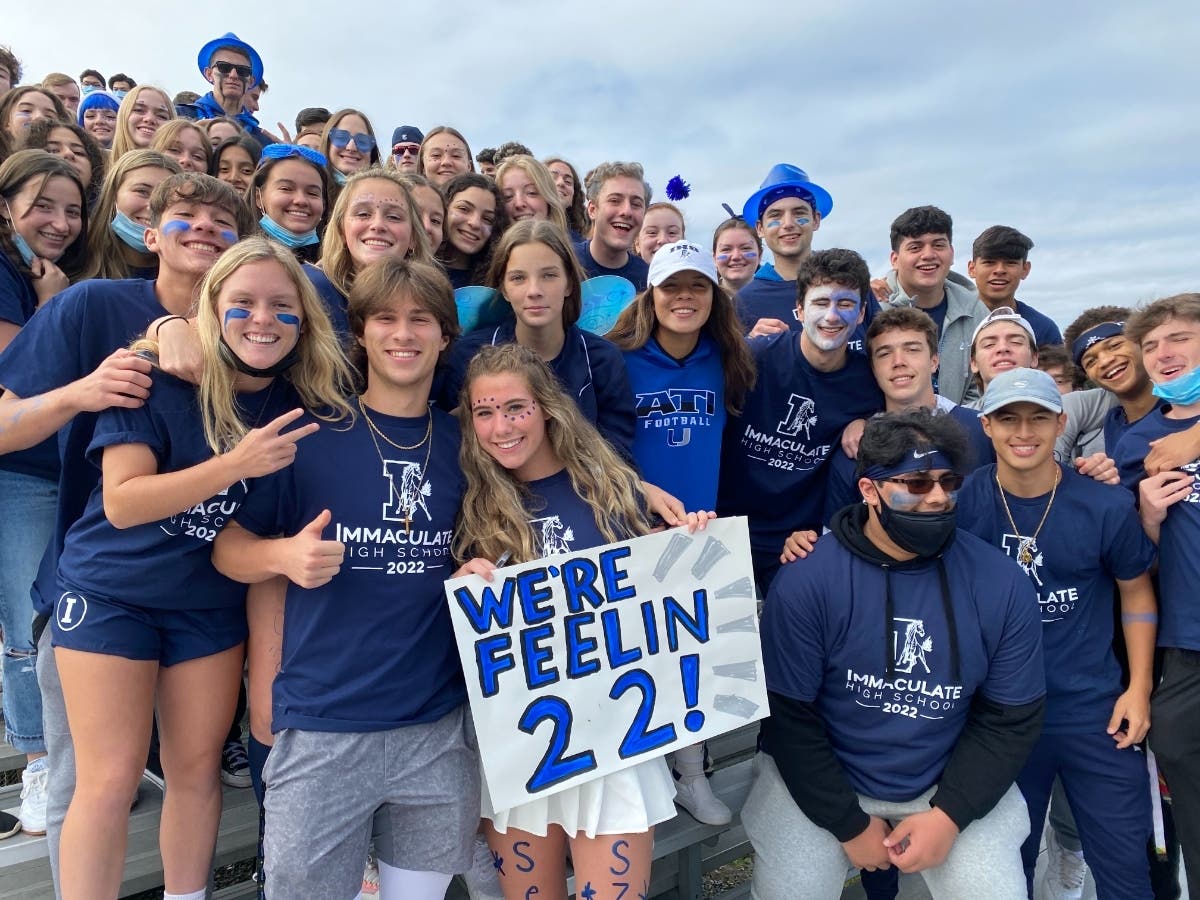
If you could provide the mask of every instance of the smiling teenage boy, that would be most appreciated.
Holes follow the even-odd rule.
[[[1174,816],[1191,890],[1200,891],[1200,614],[1196,602],[1196,586],[1200,581],[1200,566],[1196,550],[1200,537],[1200,459],[1194,459],[1174,469],[1147,476],[1143,465],[1153,441],[1188,429],[1200,422],[1200,293],[1188,293],[1160,299],[1139,310],[1125,325],[1125,335],[1140,346],[1145,369],[1154,384],[1154,394],[1167,404],[1148,413],[1124,434],[1114,452],[1124,484],[1138,490],[1143,528],[1159,548],[1160,621],[1157,645],[1163,649],[1162,676],[1152,699],[1152,730],[1150,742],[1172,794]]]
[[[249,93],[254,86],[263,83],[263,62],[253,47],[230,32],[205,44],[198,53],[197,65],[206,81],[212,85],[212,89],[192,104],[201,120],[226,116],[236,120],[248,134],[264,146],[274,142],[273,138],[261,129],[258,121],[248,107]]]
[[[1101,899],[1148,900],[1153,896],[1145,847],[1151,828],[1146,762],[1138,745],[1148,728],[1157,609],[1149,573],[1155,549],[1142,531],[1129,492],[1080,476],[1054,458],[1055,440],[1063,425],[1061,396],[1051,376],[1039,370],[1018,367],[999,374],[986,388],[980,415],[995,448],[996,464],[979,469],[969,477],[958,497],[960,526],[1010,555],[1038,593],[1046,669],[1046,714],[1042,734],[1017,780],[1030,811],[1031,833],[1021,850],[1031,888],[1051,788],[1057,776],[1062,781]],[[1119,592],[1122,629],[1129,659],[1129,686],[1123,690],[1121,669],[1113,652],[1113,588]]]
[[[796,307],[796,279],[800,266],[811,254],[813,236],[832,209],[833,202],[829,192],[810,181],[804,169],[781,162],[772,168],[758,189],[744,204],[742,218],[758,235],[771,251],[774,260],[759,268],[750,282],[737,293],[735,303],[745,331],[756,337],[789,330],[800,331],[802,326]]]
[[[881,409],[883,400],[865,357],[848,351],[849,338],[862,321],[864,300],[870,293],[868,267],[857,253],[842,248],[812,253],[797,272],[796,308],[804,329],[798,334],[788,331],[749,340],[757,368],[757,382],[747,394],[741,416],[730,416],[723,436],[718,506],[723,515],[748,515],[755,576],[763,596],[779,568],[785,541],[793,532],[820,528],[824,506],[826,462],[847,423]]]
[[[609,275],[624,277],[640,292],[647,288],[648,264],[631,250],[641,228],[649,198],[649,192],[641,164],[634,162],[605,162],[593,169],[587,188],[587,213],[593,224],[592,237],[574,245],[575,253],[588,278]]]
[[[1062,336],[1056,322],[1022,301],[1016,299],[1016,291],[1032,269],[1027,255],[1034,245],[1032,240],[1016,229],[1008,226],[996,225],[986,229],[973,241],[971,259],[968,263],[968,273],[975,283],[979,298],[990,311],[1004,306],[1012,308],[1031,324],[1036,344],[1063,344]]]
[[[949,277],[954,257],[952,242],[953,221],[947,213],[933,206],[909,208],[892,222],[890,231],[892,272],[888,279],[892,289],[887,305],[909,305],[924,310],[938,324],[940,365],[936,382],[938,393],[959,404],[978,396],[969,367],[970,337],[989,311],[973,290]]]
[[[434,266],[392,257],[374,263],[358,275],[348,299],[353,358],[366,382],[351,428],[322,428],[312,448],[299,444],[295,462],[254,493],[214,544],[214,565],[227,576],[253,585],[283,574],[289,582],[280,669],[273,686],[273,730],[276,738],[265,769],[265,880],[273,897],[353,897],[360,886],[368,842],[374,832],[383,892],[415,900],[441,899],[453,874],[470,868],[479,815],[479,763],[465,707],[466,691],[441,584],[453,571],[449,545],[466,484],[458,460],[460,438],[456,420],[428,403],[435,366],[459,330],[450,283]],[[330,478],[331,465],[345,477]]]

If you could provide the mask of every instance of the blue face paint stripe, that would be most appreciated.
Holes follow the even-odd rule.
[[[283,324],[298,327],[300,324],[300,317],[296,315],[288,313],[277,313],[276,318]]]
[[[246,319],[250,317],[250,311],[245,309],[237,308],[231,308],[224,314],[224,323],[227,327],[231,319]]]
[[[238,237],[237,233],[229,230],[223,230],[219,233],[221,237],[230,244],[234,244],[238,241]]]
[[[160,230],[162,234],[166,235],[178,232],[185,232],[191,229],[190,223],[180,220],[172,220],[161,225]]]
[[[236,319],[245,319],[250,318],[251,314],[249,310],[242,308],[231,308],[225,313],[223,321],[226,328],[230,321]],[[280,323],[294,327],[299,327],[301,323],[301,318],[297,315],[289,313],[276,313],[276,318]]]

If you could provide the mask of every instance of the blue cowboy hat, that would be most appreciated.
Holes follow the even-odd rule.
[[[755,225],[759,220],[762,207],[784,197],[798,196],[810,201],[816,211],[822,218],[826,218],[832,210],[833,202],[830,194],[824,189],[810,181],[806,172],[797,166],[781,163],[773,166],[759,188],[746,202],[743,209],[743,217],[748,224]]]
[[[261,83],[263,75],[263,64],[260,57],[253,47],[241,40],[231,31],[222,36],[206,43],[199,52],[197,62],[202,75],[210,65],[212,57],[219,48],[228,47],[237,50],[247,56],[251,64],[252,74],[255,83]]]

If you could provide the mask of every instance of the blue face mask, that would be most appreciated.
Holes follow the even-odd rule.
[[[150,253],[144,239],[146,228],[118,210],[110,226],[113,232],[128,246],[141,253]]]
[[[335,182],[339,185],[345,185],[349,177],[336,169],[332,171]]]
[[[16,230],[15,221],[7,200],[5,200],[5,206],[8,213],[8,219],[11,238],[13,244],[24,262],[26,266],[31,266],[36,255],[24,237]]]
[[[120,90],[113,90],[112,93],[114,97],[118,99],[118,101],[123,100],[128,93],[128,91]]]
[[[96,91],[101,89],[99,86],[91,84],[86,84],[82,86],[82,95],[85,96],[90,94]]]
[[[1200,402],[1200,366],[1189,373],[1164,384],[1156,384],[1152,389],[1153,395],[1169,403],[1173,406],[1189,406]]]
[[[319,238],[315,230],[311,230],[303,234],[298,235],[284,228],[264,214],[259,221],[260,228],[271,238],[291,249],[296,249],[318,243]]]

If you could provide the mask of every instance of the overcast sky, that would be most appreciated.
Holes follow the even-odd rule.
[[[727,202],[737,210],[777,161],[800,165],[835,198],[813,246],[855,248],[879,275],[887,269],[889,222],[905,208],[932,202],[955,217],[956,268],[964,272],[973,238],[989,224],[1012,224],[1033,238],[1032,272],[1019,296],[1066,325],[1082,308],[1099,303],[1133,303],[1200,286],[1200,5],[1193,0],[1132,5],[1050,1],[977,4],[938,0],[892,5],[815,0],[574,3],[543,0],[401,4],[164,3],[111,14],[95,4],[63,0],[46,7],[10,0],[0,34],[24,62],[26,84],[56,69],[76,75],[86,66],[163,86],[170,92],[207,89],[195,64],[198,48],[229,29],[260,51],[269,87],[260,118],[269,130],[304,106],[359,107],[368,113],[384,145],[397,124],[454,125],[466,134],[473,150],[518,138],[540,155],[566,155],[582,173],[603,158],[641,160],[659,199],[675,173],[692,184],[692,196],[683,202],[689,237],[707,244]]]

